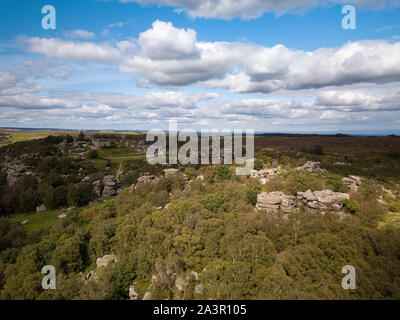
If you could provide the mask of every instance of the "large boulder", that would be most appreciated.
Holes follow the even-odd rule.
[[[42,205],[36,207],[36,213],[42,213],[47,211],[48,210],[46,206],[44,204],[40,204]]]
[[[133,188],[136,189],[140,186],[145,184],[152,183],[152,184],[157,182],[161,179],[153,175],[146,174],[138,178],[136,186]]]
[[[310,173],[314,172],[315,171],[324,172],[325,170],[320,167],[321,163],[319,162],[308,161],[302,166],[297,168],[296,170],[304,170]]]
[[[289,196],[280,192],[262,193],[258,195],[256,209],[259,210],[264,210],[270,213],[275,213],[280,211],[284,213],[292,213],[297,211],[300,206],[305,206],[309,211],[314,212],[318,211],[322,212],[329,211],[340,211],[343,207],[343,199],[349,199],[349,195],[345,193],[340,193],[329,190],[325,190],[312,192],[310,189],[305,192],[298,192],[296,196]]]
[[[259,179],[263,185],[267,184],[271,179],[275,178],[279,178],[280,174],[279,169],[281,168],[279,167],[275,168],[269,169],[263,169],[258,171],[256,170],[251,170],[250,174],[250,178],[257,179]]]
[[[111,255],[105,255],[104,257],[100,258],[97,259],[96,262],[97,267],[104,267],[108,266],[109,263],[114,262],[116,263],[118,261],[117,257],[113,254],[109,254]]]
[[[265,192],[258,195],[256,208],[259,210],[264,210],[270,213],[275,213],[280,210],[285,213],[290,213],[296,211],[295,204],[295,197],[286,195],[280,192],[275,192],[267,193]]]
[[[103,183],[104,187],[102,193],[102,197],[108,197],[117,195],[119,187],[119,184],[115,176],[111,175],[108,175],[103,178]]]
[[[305,192],[297,192],[297,199],[303,202],[310,211],[337,211],[343,209],[343,200],[350,199],[349,195],[346,193],[341,193],[335,192],[331,190],[325,190],[312,192],[310,189]]]
[[[139,296],[139,294],[138,290],[136,286],[136,282],[134,282],[129,288],[129,296],[130,300],[138,300]]]
[[[348,176],[350,177],[345,177],[341,179],[342,183],[346,185],[349,189],[353,191],[357,191],[359,187],[362,183],[360,177],[356,176]]]
[[[93,190],[94,194],[98,197],[101,197],[103,188],[103,185],[101,180],[97,180],[93,182]]]

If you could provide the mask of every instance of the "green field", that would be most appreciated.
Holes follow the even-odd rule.
[[[107,156],[116,157],[120,157],[131,156],[134,154],[133,151],[125,147],[115,147],[113,148],[102,148],[101,153],[105,154]]]
[[[42,213],[22,214],[18,214],[11,217],[10,220],[11,223],[18,224],[25,220],[30,221],[22,227],[29,232],[42,230],[47,228],[62,221],[57,217],[64,213],[60,211],[54,210],[50,211]]]
[[[51,135],[56,136],[61,134],[55,131],[36,131],[34,130],[32,131],[8,130],[4,133],[11,135],[11,137],[7,138],[6,144],[7,143],[13,143],[22,141],[26,141],[44,138]]]

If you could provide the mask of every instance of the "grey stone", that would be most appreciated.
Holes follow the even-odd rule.
[[[109,254],[111,255],[105,255],[104,257],[100,258],[97,259],[96,262],[97,267],[100,267],[107,266],[109,263],[114,262],[116,263],[118,261],[117,257],[113,254]]]
[[[43,204],[40,204],[42,205],[36,207],[36,213],[42,213],[47,211],[47,207]]]

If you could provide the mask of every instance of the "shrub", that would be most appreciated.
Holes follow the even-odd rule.
[[[259,159],[256,159],[254,162],[254,169],[258,171],[263,169],[264,168],[264,164],[263,160]]]
[[[231,168],[231,166],[227,165],[217,165],[216,167],[217,169],[218,177],[224,180],[226,179],[230,179],[232,175]]]
[[[345,199],[342,201],[344,206],[345,211],[349,213],[354,214],[359,210],[359,203],[357,201],[346,199]]]
[[[54,204],[55,208],[59,208],[67,205],[67,200],[68,188],[63,186],[59,186],[54,189]]]
[[[255,186],[251,186],[246,189],[246,194],[248,203],[255,205],[257,202],[257,197],[259,193],[260,190],[256,187]]]
[[[80,184],[76,186],[70,186],[67,196],[68,201],[70,205],[75,206],[83,206],[87,204],[95,198],[93,191],[93,186],[89,184]]]
[[[200,199],[200,203],[208,210],[214,213],[216,213],[222,208],[225,203],[229,201],[229,197],[222,192],[219,192],[221,191],[210,194],[209,194],[204,197]]]
[[[303,171],[290,171],[284,183],[283,191],[286,193],[294,194],[299,191],[303,192],[309,189],[313,191],[320,190],[324,188],[324,184],[319,177],[312,176]]]

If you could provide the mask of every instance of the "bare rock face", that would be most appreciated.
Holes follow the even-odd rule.
[[[103,188],[102,182],[101,180],[97,180],[93,182],[93,191],[97,197],[101,197],[102,192]]]
[[[43,204],[41,205],[36,207],[36,213],[42,213],[47,211],[47,207]]]
[[[349,189],[352,190],[357,191],[359,187],[362,183],[360,177],[354,176],[348,176],[350,177],[346,177],[342,178],[341,182],[348,186]]]
[[[139,296],[139,294],[138,290],[136,286],[136,282],[132,282],[134,283],[129,287],[129,296],[130,300],[138,300]]]
[[[280,192],[276,192],[266,193],[265,192],[258,195],[256,208],[259,210],[265,210],[268,212],[275,213],[280,210],[285,213],[289,213],[294,212],[298,209],[295,208],[295,200],[296,198],[292,196],[288,196]]]
[[[114,196],[118,194],[120,189],[120,185],[114,175],[107,175],[101,180],[97,180],[93,182],[93,191],[96,195],[98,197],[107,197]]]
[[[149,183],[155,183],[160,180],[159,178],[153,175],[150,175],[146,174],[138,178],[136,186],[133,188],[136,189],[141,185],[143,185]]]
[[[302,201],[305,206],[311,211],[338,211],[342,209],[343,205],[342,201],[346,199],[351,199],[347,193],[341,193],[335,192],[331,190],[326,190],[311,192],[311,190],[307,190],[306,192],[298,192],[297,197],[298,201]]]
[[[280,211],[286,214],[296,212],[300,206],[304,206],[311,212],[338,211],[343,208],[343,199],[349,199],[349,195],[345,193],[339,193],[329,190],[325,190],[312,192],[310,189],[305,192],[298,192],[296,197],[286,195],[280,192],[262,193],[258,195],[256,210],[264,210],[268,213],[275,213]]]
[[[100,258],[97,259],[96,262],[97,267],[101,267],[106,266],[110,263],[113,262],[118,262],[118,261],[117,257],[113,254],[109,254],[111,255],[105,255],[104,257]]]
[[[280,174],[279,169],[281,168],[279,167],[275,168],[269,169],[263,169],[258,171],[256,170],[251,170],[250,174],[250,178],[256,179],[260,179],[261,183],[264,185],[268,183],[271,179],[275,178],[279,178]]]
[[[325,170],[320,167],[321,163],[319,162],[308,161],[302,166],[297,168],[296,170],[304,170],[310,173],[315,172],[313,171],[325,172]]]

